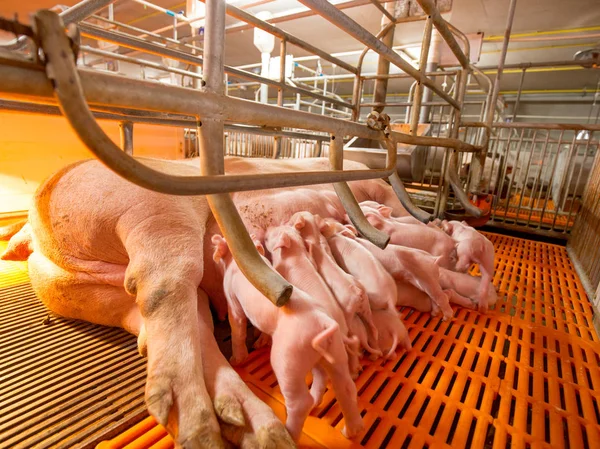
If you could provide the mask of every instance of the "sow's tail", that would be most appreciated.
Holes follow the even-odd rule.
[[[27,218],[10,224],[2,227],[0,227],[0,240],[8,240],[20,231],[24,226],[27,222]]]
[[[33,251],[31,229],[29,224],[25,221],[21,223],[21,227],[14,232],[8,243],[6,250],[0,256],[0,260],[21,261],[26,261]],[[2,234],[5,228],[0,228],[0,240],[4,234]]]

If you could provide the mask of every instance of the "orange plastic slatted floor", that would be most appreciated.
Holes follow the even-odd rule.
[[[600,412],[598,402],[600,395],[600,342],[592,326],[592,309],[564,247],[487,233],[496,248],[496,282],[501,298],[495,308],[486,315],[458,308],[455,318],[448,322],[406,309],[401,312],[413,342],[413,349],[396,360],[368,363],[357,381],[359,400],[366,426],[365,431],[353,441],[345,440],[340,433],[343,423],[340,409],[331,391],[327,392],[321,406],[312,412],[306,423],[300,447],[349,448],[353,447],[418,449],[427,448],[565,448],[576,449],[600,447]],[[268,361],[268,350],[259,350],[238,370],[256,394],[268,403],[283,420],[285,414],[283,400]],[[163,429],[150,417],[114,439],[100,444],[101,449],[172,448],[173,442]]]

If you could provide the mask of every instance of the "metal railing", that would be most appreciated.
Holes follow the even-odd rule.
[[[36,102],[57,103],[79,137],[93,153],[115,172],[142,187],[169,194],[186,195],[206,194],[209,205],[234,257],[249,280],[277,305],[285,304],[291,293],[291,285],[266,265],[258,254],[227,192],[295,186],[327,182],[333,184],[343,206],[361,234],[380,247],[385,247],[390,237],[370,226],[346,183],[351,180],[388,178],[399,199],[409,212],[425,222],[431,216],[413,205],[396,171],[396,145],[400,143],[450,148],[453,155],[463,151],[481,151],[478,147],[458,140],[458,128],[469,67],[445,21],[431,9],[427,28],[430,35],[433,23],[462,63],[457,87],[450,96],[421,67],[418,71],[381,41],[328,2],[300,0],[306,5],[418,81],[418,85],[433,92],[453,109],[448,137],[428,137],[392,132],[383,115],[369,126],[350,121],[282,108],[284,91],[313,98],[335,106],[358,111],[358,98],[350,103],[331,96],[324,96],[309,89],[288,84],[285,79],[286,45],[293,44],[334,63],[356,75],[355,84],[361,84],[361,69],[350,66],[307,43],[220,0],[207,0],[204,49],[201,57],[185,48],[171,48],[168,42],[152,42],[126,33],[85,23],[65,34],[64,25],[57,14],[44,9],[33,16],[34,30],[24,26],[27,35],[34,36],[32,58],[9,54],[0,60],[0,94],[7,99],[29,100],[33,98]],[[253,125],[279,135],[272,148],[264,142],[264,154],[277,157],[287,155],[282,139],[284,129],[300,129],[328,134],[330,171],[305,173],[228,175],[224,173],[224,135],[226,123]],[[124,122],[121,147],[130,150],[134,122],[144,120],[190,128],[190,121],[195,122],[198,137],[201,175],[188,177],[171,176],[154,170],[132,158],[110,140],[96,123],[95,114],[117,115]],[[153,83],[150,90],[148,82],[77,68],[73,56],[80,48],[78,31],[84,36],[203,68],[199,89],[190,89]],[[280,80],[273,80],[223,64],[226,11],[280,38]],[[378,141],[388,149],[385,168],[343,171],[343,141],[346,136],[355,136]],[[265,84],[278,89],[278,107],[225,96],[225,73],[229,77]],[[469,203],[466,195],[450,175],[449,180],[455,194],[469,212],[477,215],[481,212]],[[87,0],[75,7],[80,11],[97,12],[99,6],[111,3]],[[178,18],[188,24],[196,19],[174,16],[173,31],[178,28]],[[424,9],[434,8],[428,1],[419,0]],[[295,157],[298,153],[295,147],[288,152]],[[424,48],[421,59],[425,60],[428,49]],[[414,101],[420,102],[422,94],[417,94]],[[311,137],[322,146],[322,139]],[[391,21],[388,30],[397,24]],[[43,63],[37,56],[42,53]]]
[[[483,191],[494,195],[489,225],[510,228],[555,237],[567,237],[581,208],[582,195],[589,180],[590,171],[598,151],[600,131],[600,125],[537,124],[533,123],[494,123],[491,130],[490,143],[482,179]],[[465,167],[472,162],[466,158],[462,162],[463,184],[468,185],[470,171]],[[475,128],[486,126],[482,123],[463,123],[472,133]]]

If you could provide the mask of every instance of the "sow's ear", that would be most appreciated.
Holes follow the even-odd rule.
[[[217,234],[212,237],[211,241],[215,247],[215,250],[213,255],[213,259],[215,263],[219,263],[227,254],[229,250],[226,242],[224,238],[220,235]]]

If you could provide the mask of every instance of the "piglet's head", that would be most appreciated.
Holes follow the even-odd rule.
[[[267,229],[265,236],[265,244],[268,250],[272,253],[277,250],[300,248],[304,249],[305,246],[302,238],[296,229],[293,226],[285,225],[280,226]]]
[[[327,239],[335,234],[340,234],[347,237],[354,238],[359,234],[352,225],[345,225],[333,219],[322,219],[319,223],[320,231]]]

